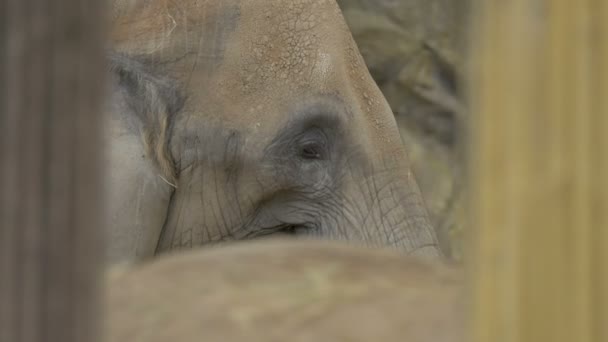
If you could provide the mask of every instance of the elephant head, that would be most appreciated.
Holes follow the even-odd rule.
[[[369,73],[334,0],[271,1],[205,0],[170,1],[166,0],[137,1],[121,7],[119,1],[112,24],[110,66],[111,80],[108,107],[108,193],[110,256],[112,260],[140,258],[176,248],[189,248],[223,241],[247,239],[276,234],[354,241],[369,246],[389,246],[409,253],[435,257],[440,255],[435,236],[390,108]]]

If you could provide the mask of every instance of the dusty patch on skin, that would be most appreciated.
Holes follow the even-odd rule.
[[[316,67],[320,67],[320,74],[326,73],[329,56],[319,52],[321,38],[315,29],[332,14],[331,10],[338,6],[327,7],[333,2],[326,0],[320,1],[303,0],[299,1],[278,2],[276,7],[268,9],[260,20],[265,21],[264,25],[256,25],[257,29],[248,34],[259,39],[251,39],[246,49],[252,57],[239,73],[244,81],[243,90],[247,94],[251,88],[258,89],[259,83],[270,81],[284,85],[294,81],[298,86],[305,86],[313,76]]]
[[[301,81],[305,79],[304,72],[310,72],[312,66],[309,62],[313,54],[318,48],[319,41],[318,37],[306,33],[318,24],[314,14],[303,15],[301,6],[294,9],[295,18],[290,20],[289,16],[273,14],[271,9],[264,15],[278,30],[277,34],[272,41],[270,35],[262,35],[259,41],[249,43],[249,50],[254,58],[254,63],[246,66],[241,72],[244,82],[244,92],[248,91],[250,86],[249,82],[255,77],[263,82],[272,79],[284,84],[288,82],[288,78]]]
[[[390,108],[372,79],[360,54],[335,0],[287,0],[264,3],[241,1],[218,1],[190,0],[179,2],[165,0],[152,2],[133,11],[135,20],[131,14],[119,19],[113,34],[115,46],[124,46],[132,53],[154,55],[156,59],[168,62],[185,57],[192,68],[181,68],[181,76],[188,89],[203,89],[210,86],[199,76],[193,76],[201,68],[207,68],[206,75],[213,78],[210,73],[225,76],[211,81],[216,87],[206,90],[215,92],[223,98],[234,98],[235,94],[251,99],[249,108],[233,108],[231,103],[226,104],[225,111],[244,113],[254,117],[254,129],[264,124],[261,118],[267,110],[276,110],[276,99],[259,97],[261,89],[266,89],[268,93],[288,92],[295,97],[314,88],[321,92],[327,89],[340,89],[343,96],[354,95],[353,109],[357,107],[375,130],[373,134],[380,145],[398,146],[400,141],[398,133],[390,128],[394,123]],[[402,154],[403,150],[399,145],[396,150],[388,153]],[[231,23],[233,27],[229,30],[222,27]],[[345,77],[350,78],[346,87],[340,86],[346,82]],[[240,12],[249,14],[240,18]]]
[[[393,114],[382,94],[369,74],[365,63],[358,50],[354,41],[351,36],[351,41],[347,49],[347,53],[348,73],[352,80],[353,85],[357,92],[360,102],[361,109],[366,115],[368,119],[377,132],[377,135],[383,144],[394,145],[394,141],[399,138],[398,134],[386,134],[393,131],[391,126],[395,126],[395,122],[392,115],[387,115],[387,112]],[[399,154],[404,152],[402,150],[392,152]]]
[[[336,3],[331,0],[302,0],[298,1],[252,2],[240,2],[239,10],[249,15],[241,17],[233,35],[235,38],[227,48],[226,58],[223,64],[217,71],[218,79],[213,81],[218,87],[214,89],[221,98],[232,98],[236,95],[246,100],[241,101],[251,104],[246,108],[233,107],[228,112],[248,113],[248,117],[253,117],[254,129],[264,125],[262,118],[267,111],[289,111],[288,105],[299,97],[309,97],[315,93],[333,92],[340,88],[335,65],[341,54],[334,53],[333,49],[340,45],[335,33],[336,21],[346,28]],[[328,41],[335,42],[328,50]]]
[[[340,23],[339,27],[341,31],[340,35],[342,38],[341,45],[343,46],[342,59],[348,79],[348,83],[361,113],[364,114],[364,118],[373,130],[370,134],[377,150],[381,150],[387,154],[387,160],[402,160],[403,156],[406,152],[403,146],[400,142],[400,136],[398,130],[392,128],[396,126],[392,111],[384,96],[369,73],[367,66],[348,27],[345,22],[341,12],[339,12]],[[414,177],[409,171],[407,177]]]
[[[174,1],[170,0],[140,1],[135,4],[131,4],[126,0],[115,0],[114,4],[115,8],[111,36],[113,50],[128,53],[132,55],[142,55],[161,62],[170,64],[180,60],[187,60],[192,66],[188,71],[188,75],[194,72],[196,68],[203,67],[209,70],[216,68],[221,62],[224,54],[225,44],[229,41],[228,36],[234,29],[240,16],[238,1],[190,0]]]

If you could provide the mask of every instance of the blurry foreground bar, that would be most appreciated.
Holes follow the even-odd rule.
[[[100,127],[99,101],[102,88],[102,8],[106,2],[95,0],[2,0],[0,4],[0,66],[0,335],[0,342],[35,342],[40,341],[83,342],[96,341],[98,334],[98,286],[101,228],[99,223]]]
[[[470,181],[474,185],[471,208],[476,229],[472,234],[471,270],[473,309],[472,341],[571,342],[606,342],[608,338],[608,94],[608,3],[604,0],[584,0],[578,1],[478,0],[472,17],[471,104],[474,112],[471,145]]]

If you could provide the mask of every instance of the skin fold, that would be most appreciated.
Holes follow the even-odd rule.
[[[113,262],[140,260],[164,252],[234,240],[254,239],[278,234],[346,241],[367,246],[386,247],[431,258],[440,257],[437,241],[415,179],[391,109],[371,77],[334,0],[252,1],[223,0],[143,1],[115,0],[108,58],[110,79],[106,120],[107,150],[107,173],[108,261]]]
[[[233,244],[229,246],[175,254],[138,267],[113,269],[108,275],[104,332],[106,342],[154,341],[224,341],[228,342],[249,341],[387,341],[454,342],[463,341],[465,322],[462,279],[460,271],[454,268],[401,255],[392,251],[362,248],[331,242],[277,240]]]

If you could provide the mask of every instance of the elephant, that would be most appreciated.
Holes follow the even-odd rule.
[[[252,1],[234,0],[115,0],[109,35],[107,104],[105,116],[106,160],[107,259],[112,263],[142,260],[170,251],[277,235],[342,241],[373,247],[383,247],[433,259],[442,258],[437,239],[389,105],[369,73],[335,0]]]
[[[249,341],[388,341],[449,342],[464,341],[465,303],[463,273],[459,267],[405,256],[392,250],[367,248],[330,241],[269,239],[251,242],[237,242],[221,248],[214,247],[167,255],[145,264],[132,267],[115,267],[106,274],[106,307],[103,331],[107,342],[148,341],[223,341],[230,342]],[[178,291],[174,284],[181,284]]]

